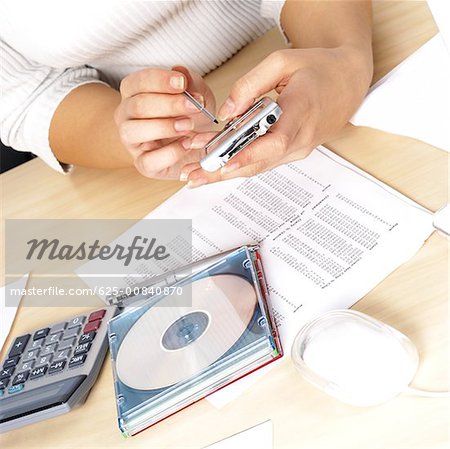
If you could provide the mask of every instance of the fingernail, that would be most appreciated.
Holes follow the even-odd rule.
[[[170,84],[172,88],[179,90],[184,90],[185,88],[185,81],[184,77],[180,76],[174,76],[170,78]]]
[[[188,173],[183,173],[183,171],[180,175],[179,181],[180,180],[182,182],[183,182],[187,181],[188,177]]]
[[[221,174],[228,174],[240,168],[240,164],[237,162],[233,162],[235,163],[228,164],[221,168]]]
[[[195,179],[188,182],[187,185],[188,188],[195,188],[204,185],[208,183],[208,180],[205,178],[197,178],[199,179]]]
[[[225,102],[222,106],[219,111],[218,116],[221,121],[225,120],[232,114],[235,109],[235,103],[230,99],[232,98],[227,98]]]
[[[176,131],[180,132],[185,131],[189,131],[193,129],[193,121],[190,119],[182,119],[180,120],[176,120],[174,124],[174,127]]]
[[[186,150],[192,149],[191,148],[191,144],[192,140],[189,138],[185,138],[187,139],[182,139],[180,143],[181,143],[182,147]]]
[[[196,141],[195,139],[191,141],[190,149],[200,149],[204,148],[205,144],[203,142],[199,141]]]
[[[203,106],[205,106],[205,101],[204,96],[198,93],[193,93],[192,96]]]

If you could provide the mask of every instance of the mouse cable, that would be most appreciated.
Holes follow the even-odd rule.
[[[409,394],[417,396],[433,398],[450,398],[450,391],[430,391],[419,389],[412,387],[408,387],[404,392],[407,394]]]

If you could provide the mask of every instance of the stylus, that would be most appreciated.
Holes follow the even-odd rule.
[[[193,104],[205,115],[213,122],[217,124],[219,123],[219,122],[215,116],[210,112],[200,103],[189,93],[189,92],[185,91],[183,93],[188,100]]]
[[[110,295],[106,297],[106,300],[109,305],[125,305],[125,302],[134,301],[150,295],[146,295],[141,293],[144,289],[168,286],[202,270],[211,267],[216,261],[220,261],[225,257],[237,250],[233,249],[226,252],[215,255],[197,262],[193,263],[188,266],[159,275],[146,280],[133,286],[130,294],[124,293],[126,292],[116,295]]]

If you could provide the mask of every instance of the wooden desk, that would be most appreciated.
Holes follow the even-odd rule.
[[[124,440],[117,429],[111,369],[107,360],[85,405],[69,414],[1,435],[0,440],[2,448],[56,447],[61,448],[109,447],[200,448],[268,419],[274,422],[274,448],[337,449],[341,448],[432,449],[447,447],[448,401],[441,399],[430,399],[401,396],[377,408],[359,409],[341,404],[309,385],[297,375],[290,360],[286,359],[241,397],[221,410],[216,410],[204,400],[131,439]],[[3,217],[9,218],[141,218],[182,186],[179,182],[164,182],[145,179],[132,170],[105,171],[89,169],[77,169],[72,176],[65,177],[53,172],[39,160],[34,160],[1,176],[3,188]],[[416,256],[393,273],[354,307],[392,325],[412,338],[421,353],[421,366],[414,384],[427,388],[448,389],[448,241],[434,233]],[[328,147],[431,210],[436,210],[447,201],[448,175],[448,154],[420,142],[367,129],[348,126]],[[374,4],[375,79],[379,78],[436,33],[435,25],[425,3],[405,1]],[[283,42],[277,31],[272,31],[243,50],[207,79],[222,101],[232,81],[274,49],[282,47]],[[11,344],[11,336],[76,313],[76,309],[59,308],[37,309],[22,306],[6,345]]]

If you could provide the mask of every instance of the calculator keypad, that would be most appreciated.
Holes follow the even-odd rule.
[[[43,338],[45,338],[48,334],[50,330],[49,328],[43,328],[45,329],[41,329],[37,331],[36,331],[33,337],[33,340],[37,340]]]
[[[43,365],[45,366],[40,366],[33,369],[30,374],[30,379],[33,379],[44,376],[48,368],[48,365]]]
[[[3,368],[7,368],[12,366],[14,367],[18,364],[20,357],[21,356],[13,356],[15,357],[10,357],[4,360]]]
[[[75,369],[83,365],[89,356],[89,352],[106,311],[102,309],[94,312],[88,316],[78,316],[55,325],[37,330],[33,333],[20,336],[16,338],[0,370],[0,397],[4,396],[6,392],[12,394],[19,392],[30,382],[48,376],[55,376],[69,369]]]
[[[10,351],[8,355],[9,357],[13,357],[19,355],[21,355],[25,348],[30,336],[31,335],[27,334],[16,338]]]
[[[15,367],[11,366],[12,367],[4,368],[0,371],[0,378],[9,377],[12,375],[15,369]]]
[[[60,361],[56,361],[49,365],[48,374],[52,374],[63,370],[66,364],[66,360],[62,360]]]
[[[12,384],[15,385],[20,383],[24,383],[28,378],[30,371],[25,371],[17,374],[14,378]]]

